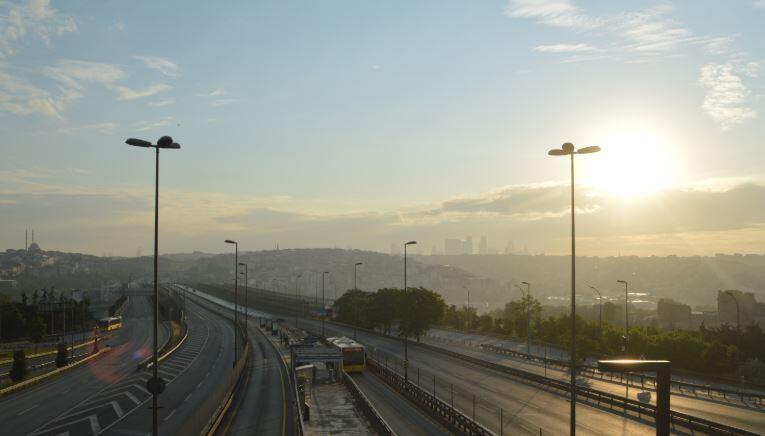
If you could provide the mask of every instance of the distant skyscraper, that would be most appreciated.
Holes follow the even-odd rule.
[[[467,236],[465,242],[464,250],[465,254],[473,254],[473,243],[472,236]]]
[[[488,253],[487,241],[487,237],[483,234],[480,239],[478,254],[484,255]]]
[[[505,250],[505,253],[503,254],[514,254],[515,252],[515,248],[514,241],[512,240],[508,240]]]

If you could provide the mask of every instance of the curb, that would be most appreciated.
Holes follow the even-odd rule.
[[[98,357],[112,349],[107,345],[97,352],[69,365],[54,370],[33,378],[19,382],[9,387],[0,390],[0,397],[8,395],[35,385],[41,383],[47,379],[62,373],[80,366],[85,363]]]

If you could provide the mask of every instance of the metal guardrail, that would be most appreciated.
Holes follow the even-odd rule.
[[[765,403],[765,394],[712,387],[712,386],[673,380],[670,386],[680,392],[689,391],[694,394],[698,392],[706,392],[711,397],[713,392],[726,399],[730,398],[738,398],[743,402],[749,401],[756,402],[761,405]],[[486,350],[548,365],[566,369],[570,367],[569,362],[534,355],[490,344],[479,344],[481,348]],[[656,383],[655,376],[643,374],[633,374],[627,379],[620,373],[617,374],[621,381],[636,387],[643,387],[647,382],[655,387]],[[602,379],[608,375],[612,381],[616,376],[612,373],[601,371],[596,367],[587,365],[578,366],[579,373],[595,378]],[[636,378],[640,380],[640,384],[630,382]]]
[[[471,363],[511,375],[529,381],[562,391],[570,391],[570,384],[564,381],[487,361],[428,344],[420,343],[415,345]],[[591,388],[578,386],[577,390],[578,400],[591,400],[599,405],[603,404],[650,417],[655,417],[656,406],[644,403],[617,395]],[[695,431],[709,432],[716,434],[752,436],[757,436],[758,433],[711,421],[698,417],[670,410],[671,425]]]
[[[367,356],[367,367],[376,373],[385,381],[396,390],[430,413],[444,425],[456,433],[474,435],[495,435],[491,431],[447,403],[402,377],[395,372],[381,365],[375,360]]]
[[[363,413],[370,422],[374,430],[379,434],[385,436],[397,436],[397,434],[388,424],[380,414],[369,399],[361,390],[349,374],[343,371],[343,381],[350,392],[360,405]]]

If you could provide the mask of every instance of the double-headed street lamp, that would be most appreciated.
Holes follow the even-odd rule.
[[[325,276],[330,273],[328,271],[324,271],[322,274],[322,314],[321,312],[322,318],[321,316],[322,322],[322,337],[326,337],[325,334],[325,321],[326,315],[325,292]]]
[[[148,148],[155,148],[156,152],[155,165],[155,209],[154,232],[154,251],[153,294],[154,298],[153,309],[153,349],[152,360],[154,387],[152,390],[152,398],[153,422],[152,427],[153,435],[158,435],[158,399],[160,383],[158,377],[158,278],[158,209],[159,155],[160,149],[181,149],[180,145],[174,142],[170,136],[162,136],[155,145],[148,141],[134,138],[130,138],[126,140],[126,144],[133,146]]]
[[[223,242],[235,245],[234,280],[234,326],[235,324],[234,333],[234,337],[235,341],[233,367],[237,366],[236,365],[238,351],[237,348],[238,346],[237,333],[236,329],[238,325],[238,263],[238,242],[228,239]]]
[[[527,354],[530,355],[530,307],[531,303],[530,292],[530,288],[531,286],[529,282],[524,281],[520,283],[526,285],[526,292],[525,294],[527,301],[525,305],[526,306],[527,328]],[[523,293],[523,288],[518,285],[514,285]]]
[[[299,302],[298,281],[302,276],[302,274],[297,274],[295,278],[295,325],[296,329],[298,326],[298,318],[299,306],[300,306]]]
[[[732,298],[736,305],[737,312],[737,342],[736,365],[736,369],[738,381],[741,382],[740,360],[741,344],[740,316],[740,307],[738,299],[735,295],[731,290],[727,290],[723,292]]]
[[[357,284],[358,268],[359,266],[363,265],[363,262],[356,262],[354,265],[354,290],[357,290],[358,288]]]
[[[625,292],[625,324],[624,347],[624,351],[626,354],[628,347],[629,330],[628,313],[628,307],[629,303],[628,294],[628,281],[624,280],[617,280],[617,283],[621,283],[624,284]]]
[[[464,286],[462,287],[466,290],[467,296],[467,319],[468,321],[467,326],[469,331],[471,327],[471,322],[472,315],[470,309],[471,308],[470,301],[470,290],[466,287],[468,286]]]
[[[571,328],[572,332],[571,339],[571,372],[570,389],[571,393],[570,410],[570,434],[573,436],[576,432],[576,417],[575,413],[576,403],[576,337],[575,276],[575,177],[574,156],[577,154],[589,154],[601,151],[599,146],[591,146],[582,148],[575,150],[574,144],[566,142],[562,145],[560,149],[552,149],[548,151],[548,155],[555,156],[570,156],[570,185],[571,207]]]
[[[409,241],[404,244],[404,291],[406,294],[407,288],[407,246],[417,244],[417,241]],[[404,344],[404,361],[405,381],[408,381],[408,368],[409,364],[408,359],[408,342],[406,333],[403,338]]]
[[[591,285],[588,286],[595,291],[598,295],[599,307],[599,336],[602,337],[602,296],[599,290],[595,287]]]
[[[244,263],[239,263],[239,266],[244,266],[245,270],[243,276],[244,274],[244,304],[245,308],[244,312],[245,318],[245,333],[248,334],[248,320],[249,322],[248,315],[248,264]]]

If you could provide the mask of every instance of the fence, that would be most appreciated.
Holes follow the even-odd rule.
[[[688,392],[692,394],[705,393],[710,397],[714,394],[725,399],[736,398],[743,402],[754,402],[760,405],[765,403],[765,395],[759,393],[734,390],[713,387],[709,385],[701,385],[687,382],[671,381],[671,387],[679,393]],[[655,376],[643,374],[629,374],[605,372],[599,371],[597,367],[582,365],[577,367],[580,374],[603,380],[607,377],[611,381],[617,379],[622,383],[641,388],[648,384],[655,389],[656,383]],[[535,361],[544,365],[554,366],[559,368],[568,369],[571,365],[567,362],[533,355],[490,344],[480,344],[479,347],[493,352],[531,361]]]

